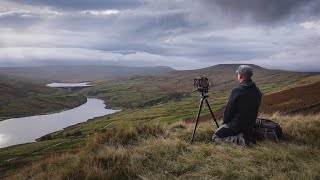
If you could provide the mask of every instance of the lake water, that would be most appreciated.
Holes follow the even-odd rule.
[[[51,87],[56,87],[54,88],[63,87],[91,87],[94,85],[90,85],[90,82],[85,82],[81,83],[51,83],[46,85],[46,86]]]
[[[38,138],[49,133],[61,130],[66,127],[79,123],[84,122],[90,119],[117,112],[119,110],[105,109],[104,101],[97,99],[92,98],[88,98],[86,103],[76,108],[58,113],[18,118],[10,119],[0,122],[0,148],[6,147],[18,144],[33,142]]]

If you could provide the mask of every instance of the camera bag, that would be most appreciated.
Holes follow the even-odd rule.
[[[282,130],[279,124],[271,120],[267,119],[257,119],[254,127],[252,132],[256,139],[257,140],[267,140],[277,142],[282,136]]]

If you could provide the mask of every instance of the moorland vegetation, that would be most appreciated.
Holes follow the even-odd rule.
[[[283,127],[284,139],[279,143],[261,142],[248,149],[233,145],[213,143],[209,141],[215,129],[210,119],[208,108],[205,108],[195,139],[196,143],[192,145],[188,144],[193,126],[192,123],[197,111],[199,100],[199,94],[191,94],[193,78],[200,75],[207,76],[210,80],[211,86],[209,94],[209,101],[217,116],[225,104],[230,91],[236,84],[234,70],[239,65],[219,65],[199,70],[183,71],[176,71],[156,76],[138,76],[127,79],[100,82],[94,87],[82,90],[81,94],[100,98],[106,101],[108,107],[121,108],[122,112],[93,119],[87,122],[72,126],[61,131],[50,134],[50,140],[0,149],[0,176],[10,179],[80,179],[84,178],[93,179],[165,179],[193,179],[197,178],[206,179],[266,179],[270,178],[281,179],[316,179],[320,177],[319,170],[319,147],[320,117],[317,110],[320,99],[319,88],[314,88],[319,86],[319,73],[300,73],[265,69],[254,65],[255,72],[254,79],[267,99],[263,100],[259,116],[269,118],[279,123]],[[303,96],[295,91],[310,93],[310,96]],[[287,108],[271,109],[272,104]],[[278,98],[289,95],[290,98]],[[290,105],[295,102],[295,106]],[[290,113],[298,109],[295,113]]]

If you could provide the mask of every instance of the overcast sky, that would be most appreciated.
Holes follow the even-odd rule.
[[[290,70],[311,71],[320,71],[320,0],[315,0],[0,0],[0,66],[32,66],[65,64],[69,65],[92,64],[99,64],[133,66],[170,66],[176,69],[192,69],[205,67],[223,63],[231,63],[256,64],[264,67]]]

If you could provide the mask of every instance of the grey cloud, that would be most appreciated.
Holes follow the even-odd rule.
[[[211,17],[223,15],[224,19],[236,24],[239,23],[243,23],[246,21],[252,21],[259,24],[267,24],[290,20],[299,20],[311,18],[315,17],[320,15],[319,11],[320,5],[320,0],[201,0],[197,2],[203,3],[202,10],[210,11]]]
[[[23,4],[39,6],[48,6],[53,7],[58,9],[71,10],[79,10],[102,9],[122,9],[136,7],[142,4],[139,0],[13,0],[11,1]]]
[[[8,16],[5,18],[1,18],[0,16],[0,28],[19,28],[29,26],[34,23],[37,22],[37,19],[33,18],[28,18],[30,19],[26,21],[25,19],[21,19],[19,16],[11,15],[12,16]]]
[[[5,38],[10,42],[8,44],[16,46],[41,46],[72,47],[91,48],[110,51],[122,50],[125,51],[144,51],[152,53],[159,53],[162,48],[158,46],[169,36],[176,33],[175,29],[184,29],[189,26],[188,21],[184,18],[185,11],[169,11],[154,13],[145,11],[128,11],[113,15],[106,15],[99,16],[80,13],[75,14],[65,13],[62,15],[51,17],[44,16],[26,17],[21,14],[14,14],[10,16],[0,17],[0,28],[12,28],[16,30],[2,35],[0,39],[0,46]],[[36,42],[40,35],[44,40],[47,36],[47,42],[43,41]],[[23,37],[30,37],[35,36],[33,39]],[[193,29],[190,26],[189,30]]]
[[[10,13],[0,18],[0,66],[75,64],[102,64],[136,66],[168,65],[178,69],[191,69],[209,66],[219,63],[235,63],[248,62],[275,68],[291,68],[295,66],[286,66],[286,62],[303,65],[299,60],[305,56],[309,58],[308,64],[320,65],[317,58],[319,46],[319,33],[320,22],[314,9],[318,8],[318,1],[306,0],[301,3],[296,1],[272,0],[255,1],[243,0],[234,1],[228,0],[220,1],[216,0],[212,1],[201,0],[197,1],[189,0],[182,1],[178,0],[150,0],[136,1],[140,5],[119,5],[120,12],[114,14],[84,13],[83,10],[104,10],[116,6],[101,5],[100,3],[107,1],[90,1],[91,5],[84,6],[85,2],[81,0],[73,7],[62,7],[63,3],[75,3],[75,1],[59,1],[14,0],[23,3],[27,2],[39,6],[44,5],[54,7],[42,12],[37,9],[29,12]],[[295,16],[301,18],[302,21],[311,21],[315,28],[305,29],[296,22],[289,20]],[[300,51],[299,56],[294,57],[286,52]],[[279,22],[286,22],[277,24],[277,27],[269,24]],[[287,1],[289,7],[284,7]],[[270,8],[263,8],[268,5],[268,1]],[[315,19],[309,19],[313,15]],[[54,11],[59,12],[56,16]]]

